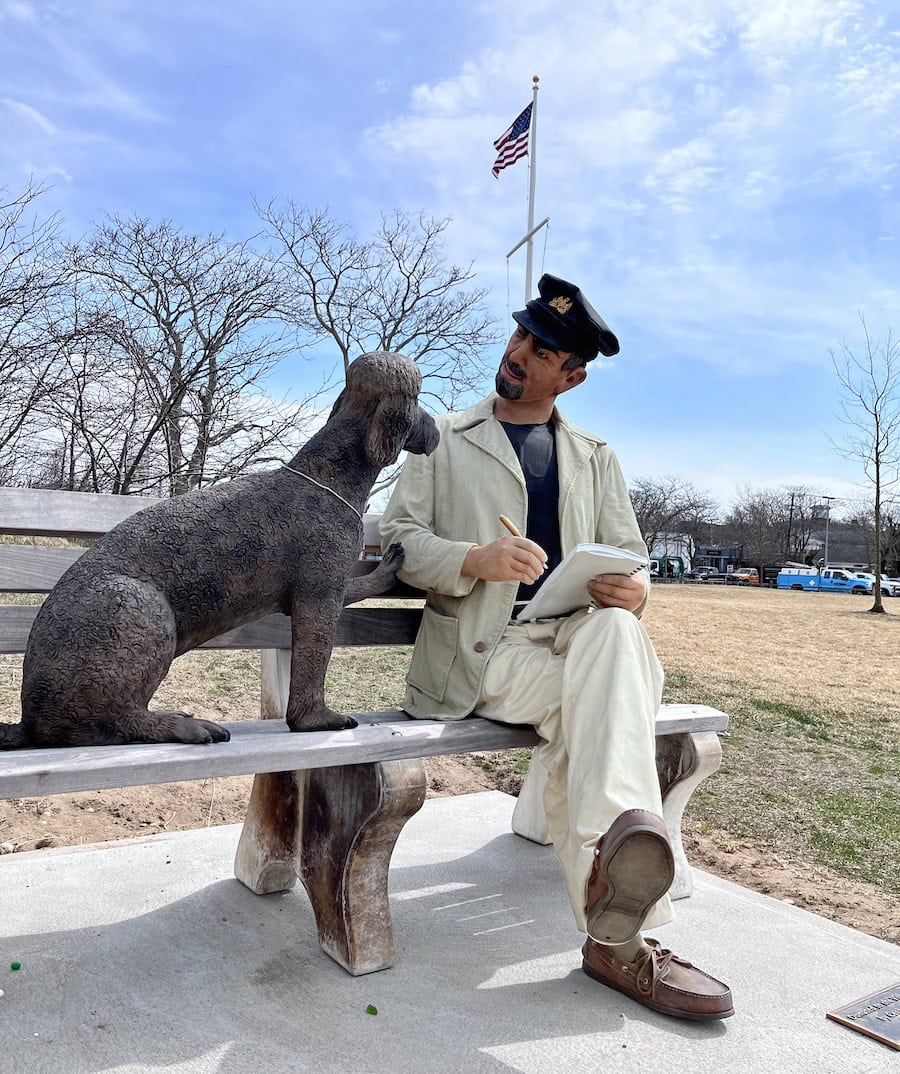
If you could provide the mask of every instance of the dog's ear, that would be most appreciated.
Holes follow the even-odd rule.
[[[368,457],[373,464],[382,467],[389,465],[397,460],[408,436],[416,415],[416,408],[408,400],[386,397],[378,402],[369,426],[366,443]]]

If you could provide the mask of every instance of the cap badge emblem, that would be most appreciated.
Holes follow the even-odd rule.
[[[563,296],[559,296],[549,301],[548,305],[552,308],[556,310],[562,315],[566,315],[574,304],[570,298]]]

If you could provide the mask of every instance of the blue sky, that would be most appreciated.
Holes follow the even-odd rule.
[[[365,235],[383,211],[401,208],[454,218],[446,238],[451,259],[473,263],[500,322],[523,304],[524,251],[507,266],[505,255],[526,230],[528,168],[525,160],[492,178],[493,142],[531,98],[531,75],[540,75],[536,219],[551,216],[549,234],[537,238],[534,265],[578,282],[622,340],[619,358],[592,365],[587,384],[563,399],[563,410],[614,445],[628,477],[679,474],[727,502],[739,487],[799,483],[851,497],[862,472],[835,451],[837,390],[826,351],[843,339],[860,344],[859,310],[876,336],[900,327],[900,203],[896,193],[900,108],[900,11],[886,0],[652,0],[643,3],[524,0],[433,2],[334,0],[328,4],[181,0],[0,0],[0,185],[17,192],[30,177],[52,186],[44,201],[76,236],[106,212],[170,218],[185,228],[243,237],[258,227],[251,201],[285,197],[330,210]],[[295,361],[281,375],[300,392],[309,368]]]

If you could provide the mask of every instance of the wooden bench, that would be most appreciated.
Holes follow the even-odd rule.
[[[290,629],[287,617],[273,614],[212,640],[206,648],[261,650],[261,719],[227,724],[233,736],[228,743],[205,746],[172,744],[0,751],[0,800],[247,774],[255,775],[248,811],[237,846],[235,876],[257,894],[288,890],[300,877],[312,901],[321,947],[354,976],[388,967],[395,952],[388,898],[388,869],[392,850],[403,825],[424,803],[426,785],[423,757],[534,746],[538,739],[531,729],[500,724],[476,717],[454,722],[411,720],[401,710],[357,714],[361,726],[351,731],[291,734],[283,723],[290,661]],[[667,822],[676,856],[675,899],[691,894],[691,876],[681,841],[682,814],[692,791],[721,761],[719,734],[727,729],[727,715],[705,706],[664,705],[657,719],[657,760]],[[141,498],[0,488],[0,533],[23,536],[96,537],[152,501]],[[45,593],[83,548],[0,544],[0,593]],[[405,645],[413,642],[421,614],[421,607],[345,608],[336,643],[340,646]],[[514,812],[513,831],[538,842],[547,842],[541,797],[545,774],[534,764]],[[0,653],[23,654],[36,607],[15,605],[0,608]],[[371,570],[375,563],[360,561],[359,572]]]

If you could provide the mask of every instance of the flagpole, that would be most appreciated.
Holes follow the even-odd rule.
[[[525,291],[525,303],[531,300],[532,292],[533,245],[535,192],[536,184],[536,149],[537,105],[539,76],[533,76],[533,96],[529,145],[530,170],[528,217],[526,233],[528,234],[526,264]]]

